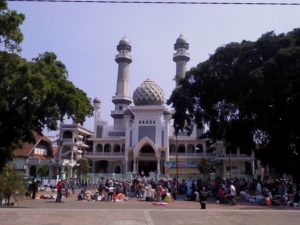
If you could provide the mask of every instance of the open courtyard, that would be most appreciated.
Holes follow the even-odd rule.
[[[155,205],[151,202],[142,201],[132,198],[124,202],[107,202],[77,201],[75,195],[68,198],[64,198],[62,203],[55,203],[55,200],[47,200],[43,199],[37,200],[25,199],[19,202],[19,207],[4,208],[0,208],[0,225],[17,225],[21,224],[40,225],[73,225],[77,224],[90,225],[149,225],[193,225],[197,224],[210,225],[235,225],[239,224],[248,225],[252,224],[259,225],[264,225],[268,224],[277,225],[298,225],[300,220],[300,207],[295,208],[284,206],[272,206],[270,207],[246,204],[240,203],[234,206],[221,204],[217,204],[209,201],[206,210],[201,210],[198,202],[180,200],[175,202],[171,202],[164,206]]]

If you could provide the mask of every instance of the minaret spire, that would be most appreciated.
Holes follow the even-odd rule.
[[[120,41],[118,45],[117,46],[118,53],[115,58],[115,60],[118,64],[118,76],[117,80],[116,93],[114,97],[113,95],[112,101],[115,105],[115,109],[116,110],[112,111],[111,115],[114,119],[114,127],[117,129],[122,129],[122,125],[123,113],[132,102],[132,98],[129,95],[129,65],[132,61],[131,54],[130,55],[131,50],[131,46],[129,40],[124,36]]]
[[[186,71],[186,65],[187,63],[190,59],[189,54],[187,51],[189,48],[189,44],[186,40],[184,36],[181,34],[177,39],[175,44],[174,45],[174,50],[176,50],[176,53],[174,53],[173,58],[173,60],[176,64],[176,73],[175,77],[176,83],[176,87],[178,87],[178,81],[183,78],[184,78]]]

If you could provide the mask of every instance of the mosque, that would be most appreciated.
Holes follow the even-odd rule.
[[[134,90],[132,98],[129,94],[129,67],[133,60],[131,54],[131,44],[127,38],[124,38],[119,41],[117,48],[118,53],[114,59],[118,65],[118,72],[115,96],[111,97],[115,108],[110,112],[113,119],[113,125],[111,126],[101,119],[101,100],[97,97],[93,100],[95,116],[94,127],[94,133],[89,139],[92,147],[84,151],[83,156],[91,160],[92,164],[92,172],[96,174],[138,174],[148,176],[154,174],[164,176],[173,176],[178,173],[181,176],[188,176],[199,175],[199,165],[203,160],[211,165],[215,173],[224,176],[241,176],[253,174],[255,167],[254,155],[243,154],[239,149],[231,150],[225,149],[222,142],[212,143],[206,138],[199,138],[204,131],[195,127],[191,135],[184,132],[180,132],[176,136],[173,128],[172,111],[165,104],[165,98],[163,90],[153,80],[147,79],[139,86]],[[187,63],[191,59],[188,52],[189,44],[182,34],[177,39],[174,45],[174,49],[173,60],[176,65],[176,70],[175,81],[185,76]]]
[[[135,89],[132,98],[129,94],[129,67],[132,62],[131,51],[131,44],[127,38],[122,38],[117,46],[118,53],[114,59],[118,65],[118,74],[116,88],[116,94],[112,98],[115,107],[111,114],[114,121],[113,126],[108,126],[100,117],[101,103],[100,99],[96,97],[93,102],[94,106],[95,114],[94,137],[89,139],[92,141],[92,151],[86,152],[84,156],[92,160],[92,173],[107,173],[124,174],[129,173],[147,175],[153,173],[165,175],[173,175],[177,172],[182,175],[188,175],[199,174],[198,166],[203,158],[213,163],[215,172],[219,174],[233,173],[232,175],[239,176],[252,173],[254,169],[254,156],[240,153],[239,149],[228,152],[221,143],[210,144],[209,139],[202,138],[202,139],[197,138],[201,135],[202,130],[195,128],[190,136],[185,132],[181,132],[176,136],[173,128],[172,111],[166,107],[164,92],[153,80],[148,79]],[[186,65],[190,58],[188,51],[189,45],[184,36],[180,35],[177,39],[174,48],[173,60],[176,64],[176,70],[175,81],[184,77],[186,72]]]

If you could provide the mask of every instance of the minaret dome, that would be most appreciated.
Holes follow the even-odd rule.
[[[175,77],[176,83],[176,87],[178,86],[179,82],[179,80],[185,78],[186,68],[187,63],[190,59],[189,53],[187,51],[189,48],[189,44],[186,40],[184,36],[181,34],[176,40],[175,44],[174,45],[174,50],[176,51],[173,55],[173,60],[176,64],[176,73]]]

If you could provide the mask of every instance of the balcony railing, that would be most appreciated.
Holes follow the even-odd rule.
[[[96,153],[92,152],[85,152],[85,155],[90,156],[94,156],[92,155],[97,156],[101,155],[106,156],[112,156],[125,155],[125,153],[123,152],[94,152]]]
[[[189,53],[185,52],[177,52],[173,54],[173,57],[181,56],[185,56],[188,57],[191,55]]]
[[[204,154],[205,153],[194,152],[192,153],[186,152],[182,153],[178,153],[178,156],[203,156]],[[176,152],[170,152],[171,157],[172,156],[175,156],[176,154]],[[206,155],[211,155],[208,153],[206,153]]]

